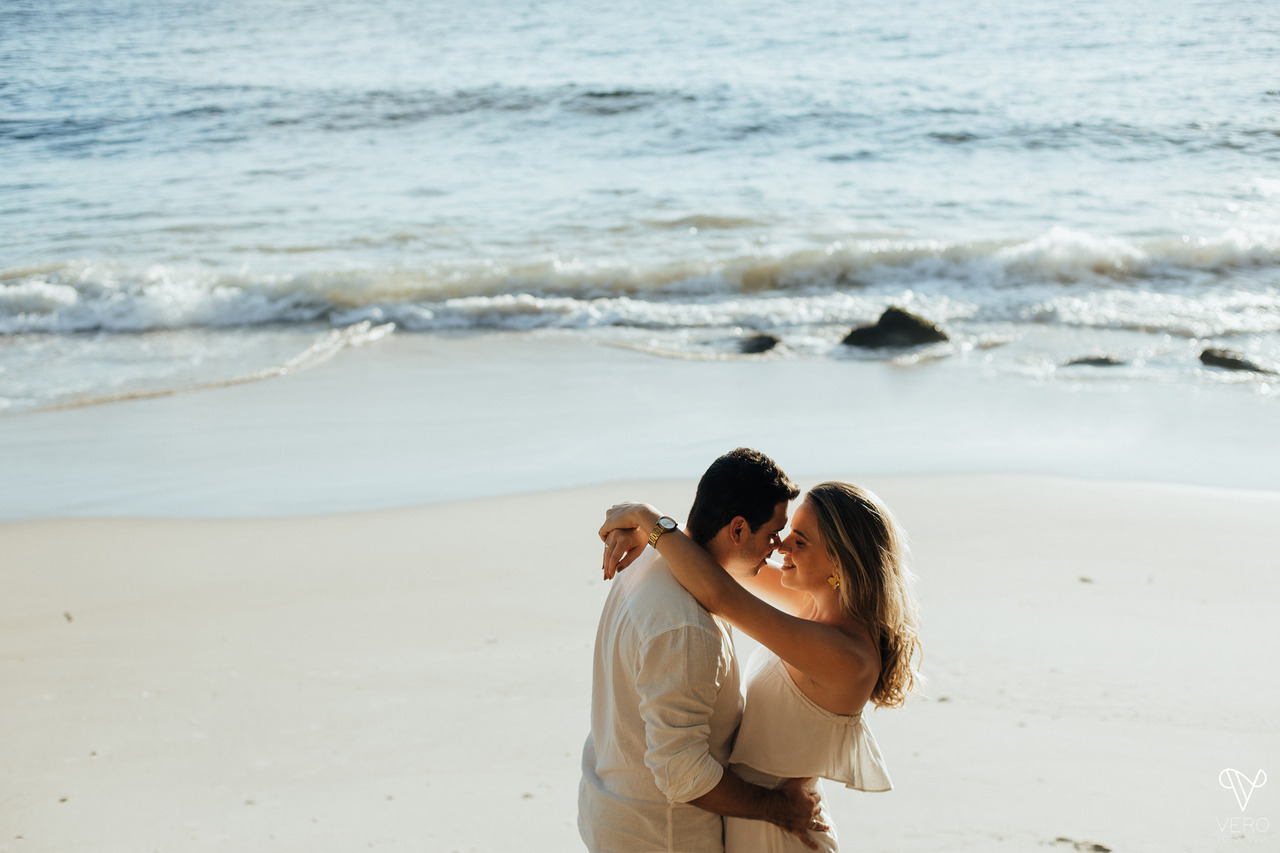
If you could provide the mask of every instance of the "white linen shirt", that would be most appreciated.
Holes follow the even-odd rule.
[[[579,798],[579,831],[589,850],[599,853],[639,853],[723,850],[722,818],[686,803],[711,791],[722,778],[743,706],[730,628],[708,613],[673,578],[665,562],[651,547],[615,579],[602,611],[595,647],[591,731],[584,747]]]

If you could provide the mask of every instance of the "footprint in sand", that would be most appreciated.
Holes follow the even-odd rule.
[[[1101,844],[1088,841],[1078,841],[1065,837],[1058,837],[1051,843],[1055,845],[1069,845],[1076,850],[1086,853],[1111,853],[1111,848]]]

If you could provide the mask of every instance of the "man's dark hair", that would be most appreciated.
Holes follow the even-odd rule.
[[[699,544],[705,546],[735,517],[743,516],[753,533],[772,518],[779,503],[795,499],[799,494],[799,489],[771,458],[760,452],[749,448],[738,448],[717,458],[702,476],[687,521],[686,533]]]

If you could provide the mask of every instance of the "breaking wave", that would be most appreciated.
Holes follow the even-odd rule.
[[[391,323],[411,331],[609,327],[688,328],[734,325],[762,328],[861,321],[892,299],[924,300],[940,318],[1169,330],[1187,334],[1280,331],[1280,293],[1274,273],[1280,266],[1280,236],[1229,232],[1219,236],[1139,242],[1054,229],[1030,241],[953,243],[898,240],[855,240],[783,255],[693,259],[646,266],[551,257],[514,263],[457,261],[422,267],[284,274],[216,273],[159,265],[138,270],[107,262],[82,261],[0,271],[0,334],[151,331],[159,329],[244,327],[322,322],[338,326]]]

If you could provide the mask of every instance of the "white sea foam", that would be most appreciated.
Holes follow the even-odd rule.
[[[291,275],[216,274],[156,264],[135,272],[119,264],[78,262],[51,269],[0,276],[0,334],[212,328],[325,322],[342,327],[360,321],[393,322],[409,330],[507,329],[640,327],[647,328],[726,327],[774,328],[866,321],[890,302],[909,301],[928,308],[935,320],[985,319],[1027,323],[1170,329],[1189,334],[1280,331],[1274,270],[1280,269],[1280,236],[1229,231],[1219,236],[1140,242],[1055,229],[1023,243],[953,243],[895,240],[835,242],[821,250],[672,262],[650,267],[553,259],[518,263],[439,264],[428,268],[322,272]]]
[[[1057,297],[1037,306],[1028,314],[1043,323],[1053,322],[1068,326],[1160,332],[1194,338],[1229,335],[1280,333],[1280,293],[1224,292],[1195,297],[1189,295],[1138,291],[1095,291],[1088,294]]]
[[[344,350],[364,346],[387,338],[395,330],[392,324],[375,325],[363,322],[336,329],[290,328],[273,332],[195,330],[178,332],[152,332],[141,335],[41,336],[0,348],[0,410],[79,407],[244,384],[300,372],[324,364]]]
[[[1241,349],[1263,363],[1280,363],[1280,250],[1276,235],[1229,230],[1218,235],[1142,241],[1054,228],[1026,242],[955,242],[877,238],[836,240],[816,249],[755,251],[722,257],[704,256],[649,264],[553,257],[441,263],[424,267],[255,274],[152,264],[136,270],[121,262],[77,262],[0,272],[0,333],[12,344],[0,363],[0,409],[107,402],[264,379],[323,363],[342,349],[399,330],[412,333],[567,330],[663,356],[698,359],[747,358],[739,343],[750,332],[769,332],[780,340],[767,358],[885,358],[907,368],[942,358],[965,358],[1048,380],[1061,378],[1057,367],[1084,356],[1109,353],[1126,363],[1111,375],[1223,378],[1202,370],[1194,346],[1223,345]],[[849,328],[872,322],[891,304],[913,311],[944,327],[952,341],[910,353],[854,350],[839,344]],[[287,354],[273,345],[254,356],[232,354],[216,336],[246,334],[256,329],[271,335],[302,331],[309,342]],[[143,337],[136,352],[104,342],[83,344],[84,337]],[[182,347],[151,347],[149,335],[185,331]],[[33,335],[66,340],[66,345],[35,345]]]

